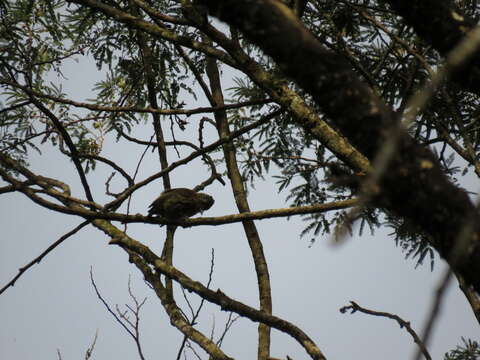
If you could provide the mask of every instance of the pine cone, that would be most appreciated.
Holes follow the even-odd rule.
[[[174,189],[166,190],[150,205],[148,213],[150,216],[155,215],[159,215],[168,219],[173,220],[187,218],[204,211],[210,208],[214,204],[214,200],[209,194],[199,193],[187,188],[176,188]]]

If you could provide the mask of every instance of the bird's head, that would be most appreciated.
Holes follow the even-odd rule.
[[[202,193],[198,193],[197,196],[198,201],[200,208],[201,206],[201,211],[203,211],[207,210],[212,207],[214,203],[214,199],[210,195]]]

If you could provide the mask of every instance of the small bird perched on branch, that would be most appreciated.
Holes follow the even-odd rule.
[[[171,220],[175,220],[190,217],[200,212],[202,212],[210,208],[214,203],[214,199],[210,195],[203,193],[199,193],[193,190],[186,188],[177,188],[173,189],[165,190],[149,207],[148,215],[159,215]]]

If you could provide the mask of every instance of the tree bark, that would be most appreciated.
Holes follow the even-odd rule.
[[[394,113],[363,83],[356,76],[345,59],[323,48],[311,33],[304,27],[287,7],[274,0],[226,0],[222,2],[203,0],[198,2],[207,6],[211,14],[240,29],[253,42],[274,59],[279,67],[309,93],[321,108],[353,145],[372,161],[384,143],[389,141],[389,135],[398,122]],[[452,184],[444,173],[432,152],[417,143],[407,133],[401,133],[397,150],[380,183],[381,194],[373,199],[374,205],[384,208],[408,219],[432,237],[431,244],[470,285],[480,292],[480,218],[476,209],[464,191]],[[473,228],[466,241],[458,246],[458,237],[469,220]],[[306,131],[311,133],[310,128],[303,126]]]
[[[270,315],[272,314],[272,305],[270,280],[268,268],[261,241],[256,227],[254,222],[250,220],[242,221],[243,228],[250,247],[257,277],[259,293],[260,310]],[[239,213],[250,212],[249,206],[243,181],[241,176],[236,157],[235,148],[232,142],[228,142],[223,145],[223,151],[228,174]],[[207,56],[206,72],[210,82],[211,92],[211,96],[214,103],[212,106],[223,106],[224,102],[218,67],[215,59]],[[258,329],[258,360],[268,360],[270,352],[270,326],[260,323]],[[226,111],[221,110],[214,113],[218,133],[220,138],[228,137],[230,133]]]
[[[442,54],[445,55],[455,47],[465,36],[472,29],[477,26],[474,20],[465,15],[455,4],[452,0],[424,0],[420,1],[412,0],[384,0],[384,2],[390,4],[395,11],[404,18],[407,23],[413,27],[418,35]],[[465,89],[480,95],[480,53],[478,50],[475,55],[453,74],[453,79],[461,86]]]

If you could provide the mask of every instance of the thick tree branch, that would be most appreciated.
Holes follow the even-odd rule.
[[[47,194],[62,201],[72,201],[90,207],[111,211],[119,207],[133,192],[157,179],[161,177],[164,172],[171,171],[179,166],[189,163],[192,160],[215,149],[219,146],[240,136],[245,133],[262,125],[281,113],[281,110],[277,110],[248,125],[243,128],[231,133],[228,137],[219,140],[197,151],[193,152],[185,158],[171,164],[164,170],[159,172],[136,184],[127,188],[113,201],[107,204],[103,207],[93,202],[89,202],[71,197],[69,190],[62,193],[50,189]],[[48,201],[38,196],[35,191],[27,185],[38,184],[43,187],[42,182],[47,179],[37,176],[4,153],[0,153],[0,163],[8,169],[13,169],[19,172],[27,178],[28,182],[22,182],[16,179],[0,168],[0,176],[18,190],[23,193],[36,203],[52,210],[63,213],[77,215],[88,218],[92,218],[105,216],[105,212],[98,213],[85,209],[76,211],[64,206],[59,205]],[[9,187],[6,191],[11,192],[13,188]],[[46,188],[51,185],[46,184]],[[56,185],[62,187],[60,183]],[[120,221],[125,221],[116,217]]]
[[[219,290],[214,291],[207,288],[197,281],[194,281],[178,270],[162,261],[158,258],[152,263],[157,271],[173,279],[187,289],[196,293],[203,298],[220,306],[223,311],[232,311],[253,321],[264,323],[278,330],[286,333],[293,337],[306,351],[312,359],[319,360],[327,359],[314,342],[299,328],[289,322],[277,317],[255,309],[229,297]]]
[[[455,4],[453,0],[424,0],[420,1],[412,0],[383,0],[383,2],[390,4],[423,39],[430,44],[443,55],[445,55],[456,47],[459,42],[465,38],[466,34],[477,26],[473,19],[468,18]],[[477,51],[476,55],[466,64],[454,74],[454,80],[460,84],[466,89],[480,95],[480,51]]]
[[[13,186],[20,192],[24,194],[34,202],[48,209],[61,213],[84,216],[80,214],[89,214],[88,217],[95,218],[96,211],[88,210],[90,208],[101,210],[103,208],[94,202],[90,202],[75,198],[71,196],[68,186],[55,180],[36,175],[16,162],[5,154],[0,153],[0,177]],[[79,207],[80,212],[64,205],[60,205],[47,200],[37,195],[38,192],[43,192],[65,204],[70,204],[75,203],[86,207]],[[3,167],[17,171],[27,178],[27,181],[23,182],[17,179],[2,168]],[[30,183],[40,186],[43,190],[35,190],[30,187]],[[62,187],[63,192],[55,190],[54,187]]]
[[[198,2],[206,5],[213,14],[242,30],[248,37],[274,59],[281,68],[309,93],[353,144],[369,158],[373,160],[384,143],[389,141],[388,134],[398,121],[395,116],[357,77],[344,59],[324,49],[318,42],[281,2],[270,0],[250,0],[245,1],[231,0],[219,2],[203,0]],[[455,246],[454,241],[468,219],[474,219],[475,229],[460,259],[451,264],[476,290],[480,292],[480,217],[465,192],[450,183],[433,154],[418,144],[406,134],[402,133],[397,151],[381,182],[382,194],[374,199],[375,204],[407,218],[433,237],[432,244],[446,260],[450,260],[450,253]],[[307,126],[303,126],[306,131],[317,137]]]
[[[476,318],[478,323],[480,324],[480,295],[470,286],[469,286],[461,276],[457,274],[455,274],[456,277],[458,281],[459,285],[460,288],[466,297]]]
[[[46,208],[62,213],[81,216],[86,219],[103,219],[113,221],[119,221],[123,223],[142,223],[159,224],[163,225],[167,224],[178,225],[185,227],[204,225],[216,225],[247,221],[248,220],[258,220],[279,217],[285,217],[297,215],[343,209],[357,205],[357,199],[352,199],[329,203],[281,209],[273,209],[229,215],[218,217],[209,217],[189,219],[183,221],[173,222],[165,219],[140,215],[130,215],[104,211],[106,207],[102,207],[101,205],[75,198],[69,195],[69,189],[62,192],[56,190],[52,188],[52,183],[46,178],[37,175],[20,165],[6,155],[0,152],[0,165],[13,169],[19,172],[28,179],[26,182],[22,182],[12,176],[0,167],[0,176],[18,191],[24,194],[36,203]],[[35,184],[43,188],[42,192],[62,202],[63,206],[49,201],[37,195],[38,190],[33,190],[30,185]],[[101,211],[95,211],[89,210],[90,206]]]
[[[163,298],[162,289],[157,287],[162,285],[155,279],[158,279],[147,264],[154,266],[156,272],[164,275],[179,283],[188,290],[194,292],[208,301],[217,304],[225,311],[232,311],[242,316],[244,316],[256,322],[261,322],[288,334],[298,341],[310,356],[313,360],[322,360],[326,359],[316,344],[299,328],[285,320],[258,310],[232,299],[219,290],[215,291],[211,290],[204,286],[199,282],[193,280],[172,266],[168,265],[152,252],[149,248],[120,231],[107,222],[101,220],[97,220],[93,223],[97,227],[111,238],[110,244],[117,245],[130,252],[132,261],[136,264],[150,283],[161,297],[162,303],[168,312],[172,307],[167,298]],[[175,318],[181,320],[185,327],[189,326],[186,323],[182,315],[176,315],[182,319]]]
[[[276,102],[291,112],[297,124],[309,130],[325,146],[340,159],[358,171],[368,171],[370,168],[370,164],[367,158],[322,118],[318,114],[316,110],[306,104],[303,98],[289,87],[287,82],[284,78],[273,75],[256,62],[241,49],[235,41],[230,39],[212,26],[205,22],[196,23],[197,27],[214,41],[219,44],[240,64],[243,71]],[[302,64],[301,66],[309,66],[309,64]],[[189,10],[195,12],[195,9]],[[270,22],[269,18],[266,21]]]
[[[1,187],[0,190],[0,194],[2,194],[16,192],[18,191],[18,186],[12,185],[6,185],[8,186]],[[23,186],[28,186],[34,184],[33,182],[29,181],[23,183]]]
[[[192,305],[183,287],[181,287],[182,293],[187,304],[191,312],[191,317],[188,322],[193,326],[196,324],[202,309],[205,303],[205,299],[202,298],[196,310],[194,310]],[[210,269],[207,283],[206,288],[210,288],[213,276],[215,260],[214,254],[214,250],[212,247],[211,254]],[[188,339],[185,335],[177,353],[176,360],[180,360],[186,344],[188,343]],[[217,345],[222,346],[217,340]],[[214,336],[211,336],[212,341]]]
[[[252,258],[254,262],[259,292],[260,310],[268,314],[272,314],[272,304],[270,279],[268,267],[261,240],[258,231],[254,222],[246,219],[242,224],[251,252]],[[237,207],[240,213],[245,213],[250,212],[245,186],[239,169],[236,154],[236,150],[232,142],[228,142],[222,145],[228,175],[233,191],[234,196]],[[223,94],[217,62],[211,57],[207,57],[206,62],[206,72],[210,83],[211,105],[216,106],[224,104]],[[267,360],[270,355],[270,328],[261,322],[258,329],[258,352],[257,356],[258,360]],[[220,138],[228,137],[230,133],[229,125],[226,110],[214,112],[217,130]]]
[[[182,312],[161,282],[157,272],[154,273],[147,262],[140,256],[133,252],[125,246],[124,248],[130,255],[130,259],[144,275],[145,279],[153,288],[160,300],[170,319],[171,324],[183,333],[187,337],[196,343],[206,351],[210,355],[212,359],[219,360],[232,360],[232,358],[228,357],[216,344],[202,333],[189,324]],[[113,241],[112,244],[117,242]]]

